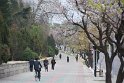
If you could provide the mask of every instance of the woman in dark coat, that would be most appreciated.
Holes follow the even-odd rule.
[[[48,65],[49,63],[46,57],[44,61],[43,60],[45,71],[49,72],[48,71]]]

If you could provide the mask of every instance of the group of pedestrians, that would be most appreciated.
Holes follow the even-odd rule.
[[[40,74],[42,66],[40,62],[40,60],[39,62],[37,57],[35,60],[32,59],[29,61],[30,67],[29,67],[31,72],[33,72],[33,68],[35,71],[35,78],[38,78],[40,82],[40,79],[41,75]],[[48,68],[49,62],[46,57],[43,61],[43,64],[46,72],[47,71],[48,73]],[[51,61],[51,68],[53,71],[56,63],[56,62],[54,58],[54,56]]]
[[[78,53],[75,57],[76,61],[78,61]],[[61,59],[62,58],[62,54],[59,54],[59,58]],[[67,61],[69,64],[69,56],[67,56]]]
[[[35,72],[35,78],[38,78],[40,82],[40,79],[41,75],[40,74],[42,66],[40,62],[40,60],[39,62],[37,57],[34,61],[32,58],[29,62],[30,66],[30,70],[32,73],[34,68]],[[48,68],[49,62],[46,57],[43,61],[44,69],[45,67],[45,72],[48,72]],[[56,63],[56,62],[54,58],[54,56],[51,61],[51,68],[53,71]],[[62,58],[62,54],[59,54],[59,58],[61,59]],[[78,55],[76,55],[75,59],[76,57],[76,61],[78,61]],[[69,56],[67,56],[67,61],[69,64]]]
[[[62,54],[59,54],[59,58],[61,59],[62,58]],[[67,56],[67,62],[69,62],[69,56]]]

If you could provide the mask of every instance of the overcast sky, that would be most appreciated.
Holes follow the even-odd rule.
[[[61,15],[54,15],[51,21],[53,22],[51,23],[61,23],[67,19],[63,18],[65,17]],[[61,5],[65,6],[67,8],[72,8],[73,10],[73,6],[70,4],[65,0],[58,0],[60,3],[61,1]],[[79,20],[80,16],[79,18],[79,13],[75,12],[77,11],[71,10],[69,11],[69,15],[70,15],[74,14],[73,19],[78,20]],[[38,0],[24,0],[22,1],[27,2],[33,5],[35,5],[38,3]],[[47,9],[55,8],[55,7],[52,7],[52,4],[51,7],[50,7]],[[57,6],[56,9],[52,10],[55,11],[56,11],[57,8]],[[57,0],[55,0],[56,2]],[[70,1],[71,1],[72,0],[70,0]],[[34,4],[34,3],[35,3],[36,4]],[[59,9],[59,8],[58,7],[58,9]],[[53,0],[52,0],[52,1],[53,1]]]

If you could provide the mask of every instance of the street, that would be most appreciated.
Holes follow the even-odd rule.
[[[28,72],[20,74],[14,76],[8,77],[1,79],[0,78],[0,83],[105,83],[105,81],[104,80],[100,80],[100,81],[94,79],[93,74],[86,66],[86,64],[85,66],[81,60],[80,60],[77,62],[76,63],[75,57],[71,55],[70,57],[69,55],[70,60],[68,64],[66,60],[67,54],[62,53],[62,59],[60,60],[58,55],[55,59],[56,59],[56,61],[55,70],[51,70],[51,65],[49,65],[49,72],[45,72],[45,70],[46,69],[42,68],[41,73],[41,81],[36,81],[34,75],[35,77],[35,73],[33,72]]]

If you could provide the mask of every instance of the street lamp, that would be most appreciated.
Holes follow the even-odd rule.
[[[94,66],[95,64],[94,71],[94,75],[96,78],[96,61],[97,53],[96,48],[97,47],[93,46],[94,50],[94,55],[95,53],[94,59],[95,61]]]

